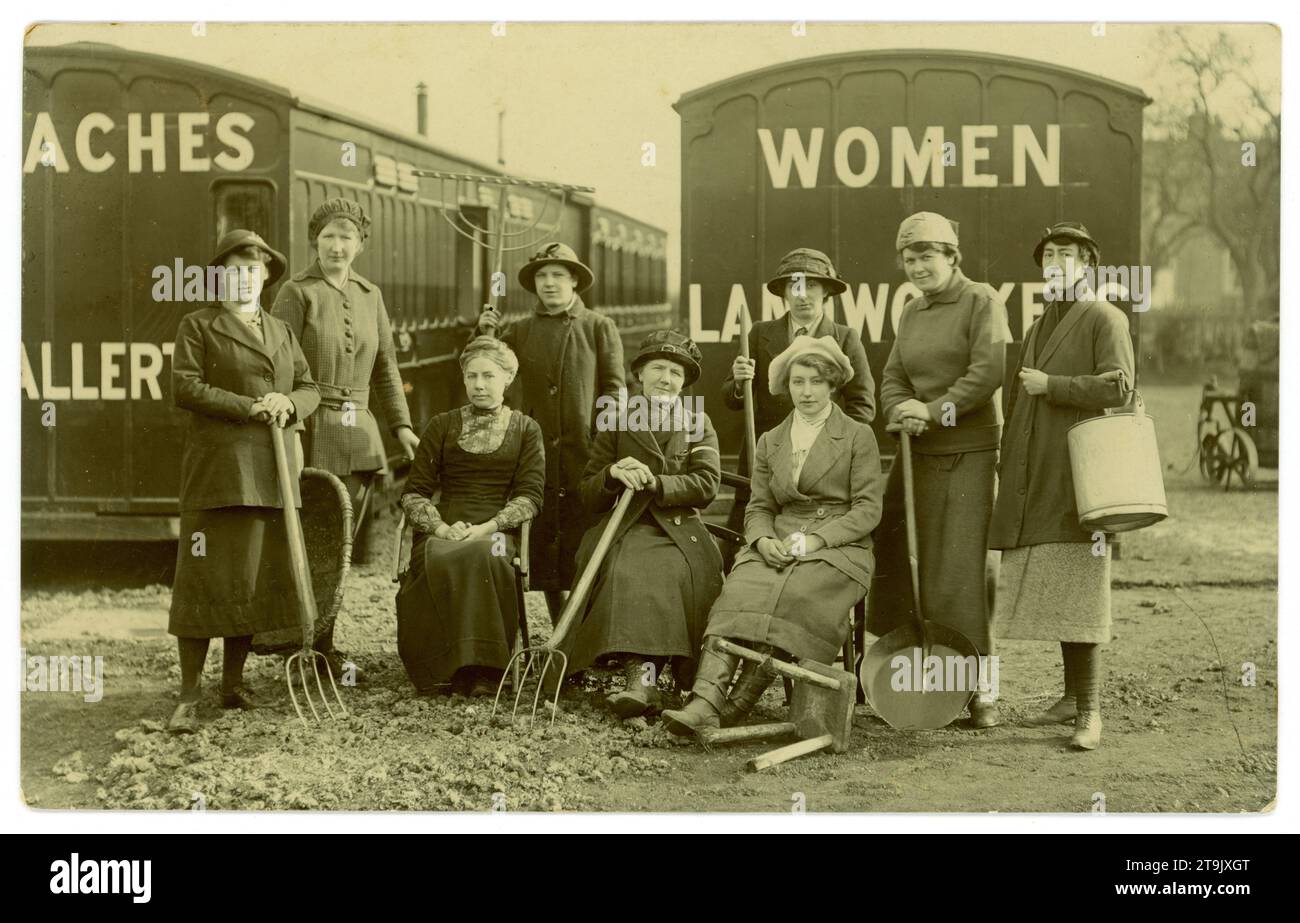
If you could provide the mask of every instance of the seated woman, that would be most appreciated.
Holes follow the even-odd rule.
[[[868,593],[873,565],[871,534],[880,518],[884,482],[876,439],[869,426],[852,420],[830,400],[835,389],[853,377],[852,363],[831,337],[798,336],[770,365],[769,389],[788,391],[795,407],[782,423],[759,438],[745,526],[746,547],[740,554],[711,612],[690,702],[682,709],[662,712],[667,729],[680,735],[741,720],[757,702],[772,675],[746,661],[740,676],[732,683],[739,658],[713,648],[711,638],[727,638],[785,659],[792,656],[830,663],[848,635],[850,610]]]
[[[478,337],[467,346],[459,359],[470,404],[435,416],[422,434],[401,504],[416,532],[409,573],[397,596],[398,647],[412,683],[424,694],[450,682],[471,695],[492,694],[510,657],[520,616],[512,560],[516,552],[515,530],[539,513],[546,476],[542,433],[536,421],[503,405],[503,394],[519,368],[514,351],[493,337]]]
[[[567,654],[569,671],[582,670],[604,655],[617,655],[625,669],[626,689],[609,697],[610,708],[623,719],[659,709],[657,678],[671,657],[675,679],[682,685],[690,684],[709,609],[722,586],[722,558],[698,513],[715,498],[722,477],[717,437],[706,415],[687,410],[680,401],[680,390],[699,379],[700,351],[690,339],[667,329],[647,335],[630,367],[642,390],[625,414],[597,414],[597,431],[580,489],[586,509],[605,516],[584,535],[577,557],[578,574],[582,572],[602,534],[611,509],[625,488],[637,491],[594,584],[585,610],[558,648]]]

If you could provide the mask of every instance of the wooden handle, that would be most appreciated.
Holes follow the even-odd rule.
[[[919,543],[917,537],[911,438],[906,429],[900,432],[901,442],[901,453],[903,469],[904,501],[907,547],[913,600],[914,621],[924,640],[924,622],[919,581]]]
[[[752,772],[756,772],[801,756],[813,753],[831,746],[834,738],[830,734],[826,734],[794,743],[751,759],[746,764],[747,769]]]
[[[570,594],[562,614],[547,642],[547,647],[553,651],[562,643],[581,609],[585,606],[585,602],[614,537],[635,493],[631,488],[625,488],[613,510],[596,546],[576,585]]]
[[[299,620],[303,635],[303,650],[309,650],[313,644],[317,612],[310,572],[307,562],[305,544],[298,510],[294,502],[293,480],[290,470],[282,429],[273,419],[270,423],[271,435],[275,456],[295,591],[299,602]]]
[[[784,736],[797,733],[796,724],[789,722],[772,723],[725,728],[706,728],[698,732],[699,739],[706,745],[722,744]]]
[[[833,690],[840,689],[839,682],[835,679],[774,658],[769,655],[762,654],[722,638],[714,638],[713,643],[716,649],[763,665],[777,673],[789,678]]]
[[[752,477],[755,465],[756,445],[756,428],[754,411],[753,378],[742,382],[743,409],[745,428],[746,445],[748,452],[749,473]],[[746,359],[750,358],[749,346],[750,324],[748,307],[741,310],[740,325],[740,355]]]

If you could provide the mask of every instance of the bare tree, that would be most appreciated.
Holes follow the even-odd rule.
[[[1143,239],[1148,259],[1155,267],[1170,259],[1191,235],[1203,229],[1217,239],[1228,252],[1240,286],[1245,310],[1253,317],[1268,317],[1278,312],[1280,248],[1280,106],[1269,86],[1254,73],[1250,60],[1223,30],[1208,40],[1198,40],[1182,28],[1172,28],[1162,36],[1177,87],[1153,107],[1145,177],[1147,210]]]

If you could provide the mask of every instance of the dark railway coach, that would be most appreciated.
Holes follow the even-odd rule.
[[[490,255],[451,226],[468,222],[493,230],[499,194],[508,195],[506,230],[555,227],[548,239],[564,240],[596,270],[598,282],[587,304],[613,316],[628,341],[668,322],[665,233],[578,195],[562,199],[537,190],[416,177],[415,169],[496,174],[497,170],[439,150],[422,136],[404,134],[302,99],[285,89],[223,70],[100,44],[27,49],[24,63],[21,479],[24,539],[175,539],[180,452],[186,415],[171,405],[170,358],[179,319],[203,301],[198,275],[225,230],[250,227],[288,255],[292,273],[308,263],[307,218],[319,201],[338,194],[359,200],[373,219],[372,235],[356,269],[382,287],[392,319],[408,399],[417,425],[463,398],[455,355],[490,286]],[[506,316],[531,309],[531,299],[515,282],[515,272],[528,253],[506,256]]]
[[[894,242],[899,221],[915,211],[935,211],[959,222],[964,272],[997,288],[1006,304],[1015,341],[1042,310],[1043,279],[1030,254],[1043,228],[1061,219],[1082,220],[1102,243],[1104,264],[1136,268],[1139,264],[1142,110],[1150,100],[1135,88],[1048,64],[994,55],[939,51],[857,52],[799,61],[741,75],[688,93],[675,104],[682,121],[682,305],[691,333],[706,354],[702,388],[707,408],[720,408],[720,386],[737,351],[741,311],[756,321],[783,314],[783,305],[762,286],[784,252],[801,245],[827,251],[850,288],[834,304],[835,319],[860,331],[875,378],[880,379],[901,309],[917,293],[897,266]],[[744,434],[739,414],[717,409],[711,415],[727,453],[734,455]],[[1138,285],[1121,282],[1138,302]],[[1140,313],[1129,313],[1136,339]]]

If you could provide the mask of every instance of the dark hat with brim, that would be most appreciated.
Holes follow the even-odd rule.
[[[1095,263],[1100,262],[1100,247],[1096,240],[1092,237],[1085,226],[1078,222],[1064,221],[1055,224],[1045,229],[1033,252],[1034,261],[1037,265],[1042,266],[1042,253],[1047,243],[1054,239],[1068,239],[1090,249]]]
[[[225,233],[218,243],[216,253],[208,263],[209,267],[221,267],[230,255],[245,248],[254,247],[264,252],[270,259],[265,286],[271,286],[287,271],[287,261],[284,255],[271,247],[254,231],[243,229],[236,229]]]
[[[821,251],[809,248],[798,248],[786,254],[781,260],[776,273],[766,284],[766,289],[781,298],[785,295],[787,282],[797,275],[822,282],[826,289],[828,296],[838,295],[847,289],[847,284],[840,279],[829,257]]]
[[[537,272],[545,265],[554,264],[563,265],[573,273],[576,279],[575,291],[581,293],[590,287],[594,280],[594,275],[588,266],[582,263],[573,249],[562,243],[552,243],[546,245],[532,256],[526,264],[519,270],[518,279],[522,287],[531,293],[536,294],[534,279]]]
[[[633,375],[645,364],[655,358],[661,358],[681,364],[685,370],[684,387],[688,387],[699,379],[701,373],[702,353],[693,340],[673,330],[660,330],[652,333],[644,338],[630,366]]]

